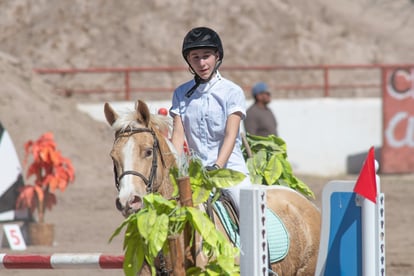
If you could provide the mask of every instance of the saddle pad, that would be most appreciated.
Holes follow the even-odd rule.
[[[267,234],[269,253],[270,262],[273,263],[281,260],[286,257],[290,246],[289,235],[283,223],[279,217],[271,210],[267,207],[266,214],[266,224]],[[240,248],[240,243],[239,228],[231,219],[226,209],[220,201],[214,201],[214,208],[227,233],[231,240],[236,246]]]
[[[289,235],[285,226],[281,220],[271,209],[267,208],[266,213],[266,225],[268,244],[269,250],[270,262],[273,263],[281,260],[286,257],[289,249],[290,244]]]
[[[226,232],[233,244],[239,248],[240,248],[240,243],[239,228],[237,224],[233,222],[227,210],[223,204],[219,201],[218,200],[214,202],[214,208]]]

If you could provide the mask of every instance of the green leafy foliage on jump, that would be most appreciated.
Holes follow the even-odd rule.
[[[243,146],[243,153],[249,170],[251,182],[256,184],[273,185],[281,185],[290,187],[309,197],[314,198],[314,194],[310,188],[293,174],[292,168],[287,158],[287,147],[285,141],[279,137],[272,135],[265,137],[252,135],[248,133],[246,135],[246,139],[252,153],[252,157],[248,157],[246,148]]]
[[[156,275],[155,260],[159,252],[163,252],[164,256],[168,256],[169,250],[168,237],[181,235],[187,222],[203,239],[202,250],[208,261],[204,267],[191,267],[187,269],[186,275],[240,275],[239,266],[233,261],[239,252],[214,225],[204,212],[194,207],[180,206],[176,200],[167,200],[155,192],[144,196],[144,207],[138,212],[129,216],[115,231],[110,238],[109,242],[125,228],[124,244],[125,256],[123,267],[126,276],[137,275],[146,260],[151,269],[152,275]],[[193,202],[195,206],[207,200],[209,196],[220,188],[232,186],[244,179],[245,175],[225,168],[208,172],[203,169],[200,160],[194,158],[189,161],[188,172],[193,193]],[[177,168],[171,168],[170,177],[178,195],[178,176],[182,175]]]
[[[186,173],[190,178],[193,204],[196,205],[206,202],[213,193],[214,197],[218,196],[219,190],[222,188],[230,187],[243,181],[246,176],[242,173],[229,169],[224,169],[224,168],[211,171],[206,171],[203,167],[202,162],[197,158],[191,157],[188,161],[188,169]],[[184,175],[175,167],[170,169],[170,180],[174,187],[174,192],[173,196],[178,196],[178,180],[181,175]]]

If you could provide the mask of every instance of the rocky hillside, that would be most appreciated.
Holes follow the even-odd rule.
[[[157,0],[149,1],[97,1],[69,0],[52,1],[42,0],[2,0],[0,4],[0,105],[0,119],[12,134],[21,156],[24,141],[37,138],[40,134],[48,130],[55,132],[57,141],[74,156],[78,156],[80,148],[92,151],[87,155],[92,157],[108,149],[106,127],[90,120],[75,110],[75,100],[54,95],[50,83],[54,85],[73,81],[67,77],[46,78],[32,73],[33,68],[103,67],[184,65],[180,52],[183,37],[191,27],[203,25],[210,26],[218,31],[224,43],[226,65],[267,65],[271,64],[288,65],[346,63],[393,63],[414,61],[413,41],[414,37],[413,18],[414,4],[407,0],[350,0],[346,1],[316,0],[312,1],[302,0],[228,1]],[[111,83],[111,77],[89,76],[85,81]],[[85,146],[86,141],[104,141]]]
[[[290,1],[280,0],[271,0],[259,1],[241,0],[236,3],[228,0],[203,2],[188,0],[168,1],[164,0],[144,1],[90,1],[74,0],[48,1],[44,0],[30,1],[3,0],[0,4],[0,50],[15,57],[33,67],[74,67],[172,65],[183,64],[180,53],[182,38],[192,26],[207,25],[217,30],[222,37],[225,48],[226,63],[247,65],[268,64],[368,63],[391,62],[403,62],[413,59],[412,43],[413,31],[411,27],[414,19],[410,16],[414,10],[414,5],[407,0],[351,0],[347,1],[317,0],[313,1],[299,0]]]

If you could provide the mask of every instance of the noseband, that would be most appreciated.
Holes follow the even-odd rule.
[[[120,190],[120,182],[123,177],[127,175],[134,175],[140,177],[143,181],[145,183],[147,192],[153,192],[153,183],[156,176],[158,164],[157,163],[157,149],[160,154],[162,164],[165,168],[165,163],[162,156],[157,137],[155,133],[152,129],[146,128],[139,128],[135,129],[130,129],[116,132],[115,137],[115,142],[119,138],[125,136],[131,136],[135,134],[144,133],[149,132],[153,137],[153,156],[151,169],[149,177],[147,178],[139,172],[130,170],[122,172],[118,177],[115,165],[114,166],[115,185],[118,191]]]

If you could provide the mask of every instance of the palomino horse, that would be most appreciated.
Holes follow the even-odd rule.
[[[138,100],[135,105],[135,110],[129,113],[117,114],[107,102],[104,107],[106,119],[115,132],[115,141],[111,153],[114,165],[115,181],[119,193],[116,202],[117,207],[125,217],[142,208],[143,196],[150,192],[158,192],[167,198],[171,198],[172,192],[172,187],[168,176],[170,167],[175,165],[176,158],[171,148],[171,144],[166,137],[162,135],[160,130],[167,126],[158,115],[150,114],[148,107],[143,101]],[[267,190],[267,206],[280,217],[289,232],[290,246],[287,256],[282,260],[271,265],[273,271],[279,275],[314,275],[318,253],[320,234],[320,212],[316,206],[306,198],[292,189],[281,188]]]

